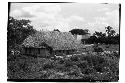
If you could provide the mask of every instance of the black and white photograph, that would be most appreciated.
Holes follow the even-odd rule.
[[[121,3],[93,3],[71,2],[8,2],[8,15],[7,38],[7,81],[35,81],[46,82],[44,81],[51,82],[49,81],[56,82],[72,82],[76,81],[85,82],[119,82],[119,72],[120,50],[120,39],[121,7]]]

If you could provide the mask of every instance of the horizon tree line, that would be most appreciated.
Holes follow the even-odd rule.
[[[31,22],[32,21],[23,19],[19,20],[12,17],[9,17],[8,20],[7,35],[7,43],[8,51],[12,49],[18,49],[19,46],[28,36],[33,34],[37,32],[38,31],[34,29],[33,26],[30,25]],[[119,44],[120,42],[120,35],[117,33],[116,32],[113,28],[114,27],[108,26],[106,27],[105,28],[105,33],[101,32],[99,32],[95,31],[95,33],[87,39],[83,39],[81,40],[82,42],[87,41],[85,42],[89,44],[94,43],[99,43],[103,44],[101,43],[110,44]],[[73,29],[68,32],[70,32],[74,35],[75,34],[83,35],[90,34],[89,29]],[[54,29],[54,31],[62,32],[59,29]]]

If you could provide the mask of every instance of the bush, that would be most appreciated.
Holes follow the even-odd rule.
[[[82,69],[86,68],[88,64],[88,62],[86,61],[82,61],[76,65],[78,66],[78,67]]]
[[[53,61],[49,60],[43,63],[43,68],[44,70],[49,69],[51,69],[55,67],[55,65]],[[47,60],[47,59],[46,58],[46,60]]]
[[[77,56],[72,56],[70,59],[70,60],[75,62],[78,61],[79,61],[79,57]]]
[[[103,48],[99,46],[97,45],[99,44],[93,46],[94,52],[103,52]]]
[[[119,59],[115,57],[119,53],[114,53],[108,54],[104,53],[103,55],[98,53],[94,54],[92,51],[92,53],[88,53],[79,55],[75,55],[68,58],[65,58],[54,60],[46,58],[37,58],[22,56],[19,57],[19,56],[13,61],[8,61],[8,78],[15,79],[83,79],[83,81],[118,81],[119,77]],[[111,58],[114,57],[116,58]]]

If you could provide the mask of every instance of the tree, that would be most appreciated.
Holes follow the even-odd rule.
[[[89,34],[89,30],[87,29],[82,30],[84,29],[71,29],[73,30],[69,31],[70,32],[74,35],[74,34],[83,35]]]
[[[85,29],[83,30],[84,34],[89,34],[89,30],[87,29]]]
[[[108,27],[105,27],[107,35],[109,36],[107,37],[114,36],[116,32],[114,31],[116,30],[112,30],[114,29],[110,26],[106,26]]]
[[[115,36],[115,32],[116,34],[115,30],[111,30],[110,35],[111,36]]]
[[[7,34],[7,45],[9,50],[8,51],[11,49],[15,49],[14,48],[19,46],[17,45],[19,45],[23,42],[25,38],[28,38],[26,37],[36,32],[36,30],[32,28],[34,27],[30,25],[30,20],[26,20],[24,19],[18,20],[12,17],[9,17],[8,21]]]
[[[55,29],[52,31],[56,31],[60,32],[59,29]]]
[[[114,31],[112,27],[108,26],[104,28],[106,29],[105,32],[106,33],[100,32],[94,31],[96,32],[92,34],[94,35],[90,36],[90,38],[86,39],[82,39],[82,42],[86,41],[86,43],[90,43],[88,44],[93,43],[99,43],[103,44],[101,43],[110,44],[119,44],[120,42],[120,37],[118,33],[117,35],[115,29]]]
[[[94,31],[96,32],[92,35],[97,37],[99,38],[104,37],[107,35],[105,33]]]

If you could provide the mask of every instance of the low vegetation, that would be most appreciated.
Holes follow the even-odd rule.
[[[13,60],[12,58],[8,59],[8,78],[11,79],[81,79],[84,81],[107,81],[105,82],[118,81],[119,79],[119,52],[115,51],[109,52],[106,51],[98,53],[96,52],[87,52],[84,54],[79,54],[73,55],[69,57],[57,58],[36,58],[28,56],[22,55],[20,55],[16,56]]]

